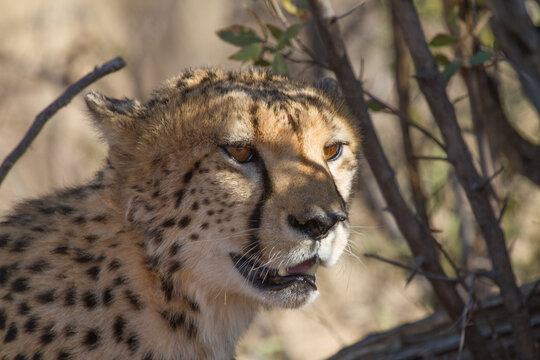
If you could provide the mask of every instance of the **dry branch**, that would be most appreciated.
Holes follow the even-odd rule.
[[[327,54],[327,61],[330,67],[335,74],[350,110],[359,122],[364,134],[363,148],[366,159],[375,177],[390,210],[415,257],[422,257],[424,261],[421,268],[425,272],[445,276],[438,260],[434,246],[435,241],[428,228],[409,209],[399,189],[394,172],[385,155],[368,113],[365,101],[362,84],[355,78],[345,47],[344,42],[336,22],[331,21],[334,17],[333,11],[328,1],[320,0],[309,0],[309,6]],[[447,282],[430,278],[431,283],[439,300],[451,318],[458,322],[462,315],[464,304],[453,285]],[[475,325],[471,324],[466,335],[466,344],[477,359],[490,359],[491,357]]]
[[[121,58],[117,57],[96,68],[75,83],[71,85],[52,103],[39,113],[23,138],[13,151],[5,158],[0,168],[0,184],[1,184],[13,166],[26,151],[40,132],[48,120],[60,109],[65,106],[79,93],[88,86],[99,79],[111,73],[119,70],[126,65],[125,61]]]
[[[411,0],[392,0],[391,3],[395,10],[397,22],[403,30],[405,39],[415,66],[416,72],[424,75],[416,78],[445,141],[448,157],[454,168],[458,179],[466,194],[482,234],[486,242],[492,265],[496,272],[496,282],[499,287],[507,309],[512,320],[515,341],[518,354],[523,359],[538,359],[536,352],[535,343],[529,322],[529,317],[518,290],[506,247],[504,235],[500,227],[489,201],[489,192],[486,186],[479,186],[485,182],[478,173],[475,167],[470,153],[465,143],[458,125],[454,109],[446,93],[446,85],[439,71],[435,60],[429,49],[416,12]]]

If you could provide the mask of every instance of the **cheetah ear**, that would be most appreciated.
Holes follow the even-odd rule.
[[[92,90],[84,97],[88,108],[93,116],[95,123],[108,143],[112,145],[120,139],[137,138],[140,132],[141,123],[136,119],[142,115],[144,108],[137,100],[123,99],[120,100],[109,98]]]
[[[333,78],[326,77],[317,81],[314,83],[314,87],[323,92],[332,99],[334,100],[338,100],[342,98],[343,97],[337,81]]]

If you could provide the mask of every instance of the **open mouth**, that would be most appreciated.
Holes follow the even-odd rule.
[[[318,261],[317,257],[311,258],[299,264],[290,267],[275,269],[264,266],[258,263],[254,259],[249,259],[242,255],[231,253],[230,255],[238,271],[255,287],[262,290],[282,290],[294,285],[304,285],[314,290],[317,290],[315,273],[318,267]]]

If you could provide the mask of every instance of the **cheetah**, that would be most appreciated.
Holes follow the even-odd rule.
[[[217,69],[192,69],[169,80],[144,103],[128,99],[112,99],[92,91],[84,97],[92,119],[109,148],[106,163],[89,183],[19,204],[0,223],[0,359],[136,359],[147,360],[190,359],[234,359],[235,345],[259,310],[272,307],[299,308],[317,298],[316,269],[334,265],[345,248],[349,233],[348,209],[360,151],[359,129],[345,106],[335,81],[327,79],[311,86],[260,70],[225,71]]]

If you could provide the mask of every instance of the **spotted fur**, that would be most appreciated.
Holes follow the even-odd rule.
[[[296,269],[300,264],[334,265],[343,250],[348,236],[347,204],[357,163],[359,141],[355,124],[350,118],[332,82],[310,86],[260,71],[228,72],[207,69],[186,71],[166,83],[145,105],[133,100],[114,100],[91,91],[86,97],[88,107],[110,150],[106,165],[90,183],[22,203],[0,221],[0,359],[229,359],[234,357],[234,347],[259,308],[273,306],[295,308],[311,302],[318,294],[311,277]],[[249,147],[253,152],[253,159],[242,164],[227,153],[226,146]],[[342,152],[337,160],[325,161],[324,147],[339,142]],[[286,269],[288,278],[276,274],[277,269]]]

